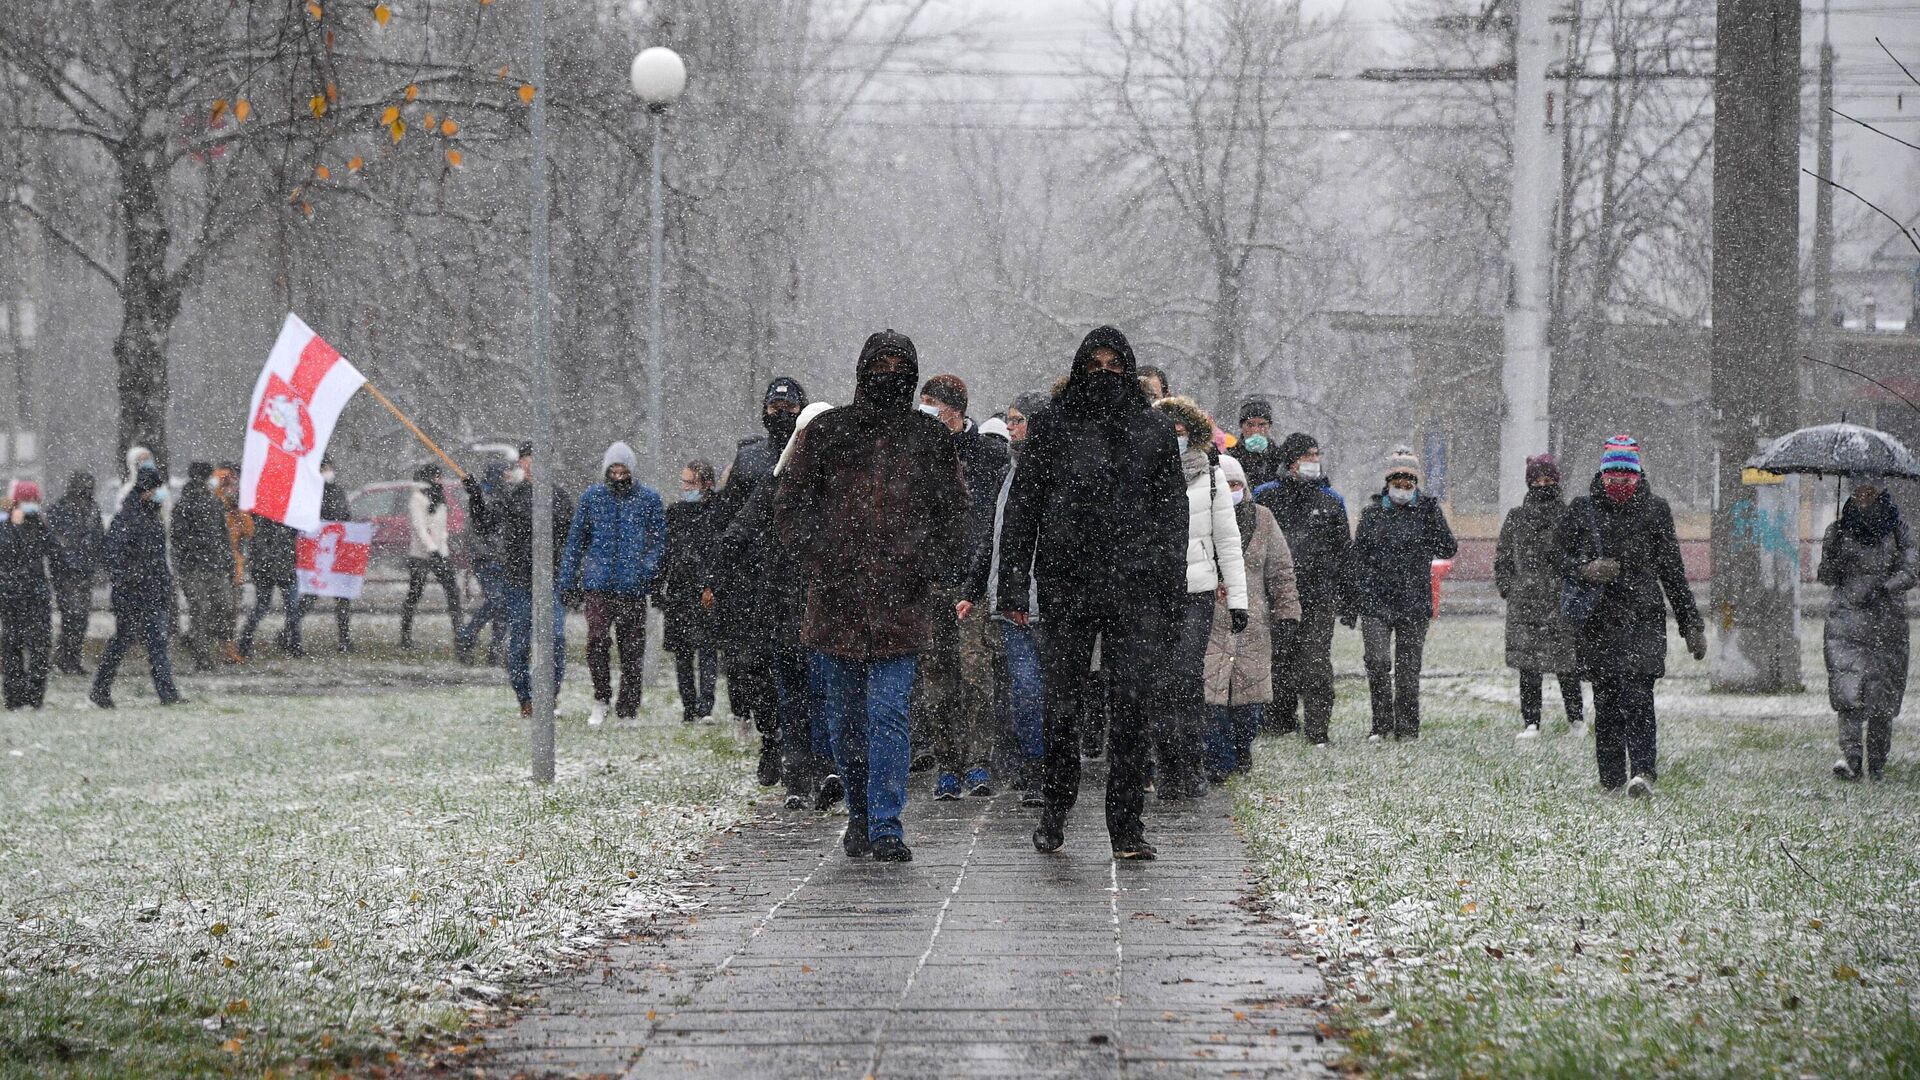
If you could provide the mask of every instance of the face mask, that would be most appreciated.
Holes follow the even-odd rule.
[[[857,376],[856,397],[877,408],[888,409],[905,409],[912,406],[918,381],[917,371],[882,372],[870,371]]]
[[[1092,370],[1085,374],[1086,391],[1084,397],[1098,409],[1104,411],[1116,411],[1124,408],[1144,393],[1139,386],[1138,380],[1122,373],[1104,370]]]
[[[326,470],[319,473],[324,483],[332,484],[335,479],[335,473],[331,470]]]
[[[1177,443],[1180,454],[1184,455],[1188,450],[1189,444],[1189,440],[1187,436],[1177,436]]]
[[[205,482],[208,489],[217,493],[220,488],[220,484],[219,480],[210,478]]]
[[[763,415],[763,425],[775,447],[783,447],[791,437],[797,423],[797,414],[785,412],[773,412]]]
[[[516,467],[509,470],[506,475],[507,484],[517,485],[526,481],[526,471],[522,468]]]
[[[632,492],[635,486],[635,480],[630,476],[619,479],[608,479],[608,485],[615,494],[624,496]]]
[[[940,419],[940,410],[938,406],[923,402],[914,406],[918,411],[936,420]]]
[[[37,502],[26,502],[20,504],[18,507],[22,514],[29,516],[38,515],[41,511],[41,504]]]
[[[1403,506],[1413,502],[1416,494],[1416,489],[1407,489],[1395,487],[1390,487],[1387,492],[1388,498],[1393,504]]]
[[[1244,489],[1237,488],[1232,491],[1232,502],[1236,505],[1242,504],[1245,498],[1246,493]]]
[[[697,503],[701,501],[703,493],[698,489],[691,490],[683,490],[680,496],[682,501],[686,503]]]
[[[1637,489],[1639,481],[1638,475],[1631,473],[1610,473],[1603,476],[1602,482],[1603,490],[1610,500],[1620,504],[1627,501]]]
[[[1255,434],[1247,437],[1244,441],[1244,445],[1249,452],[1257,454],[1266,452],[1270,445],[1268,437],[1262,434]]]
[[[1297,472],[1300,477],[1314,481],[1322,476],[1322,464],[1317,461],[1300,461],[1297,466]]]
[[[167,501],[168,490],[164,487],[154,489],[147,497],[156,504],[163,504]]]

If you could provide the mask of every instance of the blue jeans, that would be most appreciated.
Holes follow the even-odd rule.
[[[532,593],[530,589],[503,586],[502,593],[508,627],[508,671],[510,683],[521,705],[531,704]],[[554,633],[553,676],[556,696],[563,678],[565,666],[565,634],[566,610],[557,592],[553,601]]]
[[[1209,720],[1204,731],[1206,769],[1211,773],[1223,774],[1250,769],[1252,762],[1251,749],[1254,738],[1263,721],[1264,707],[1261,703],[1242,706],[1209,706]]]
[[[138,636],[144,640],[152,677],[159,700],[169,704],[180,697],[173,680],[168,649],[168,609],[163,605],[147,609],[115,608],[115,633],[105,646],[92,686],[92,694],[98,698],[109,695],[120,662]]]
[[[1008,675],[1011,724],[1022,758],[1037,763],[1043,756],[1044,690],[1035,627],[1024,627],[1005,621],[1001,626]]]
[[[865,821],[869,839],[904,838],[901,816],[907,799],[906,789],[912,753],[908,719],[911,693],[917,671],[917,655],[870,661],[845,659],[816,652],[811,655],[810,678],[830,736],[833,755],[843,780],[851,825]]]
[[[501,643],[507,619],[507,609],[505,595],[506,584],[504,571],[498,563],[481,562],[474,565],[473,570],[483,594],[483,602],[472,614],[457,638],[456,647],[462,651],[470,650],[477,642],[480,629],[491,624],[490,645],[496,647]]]

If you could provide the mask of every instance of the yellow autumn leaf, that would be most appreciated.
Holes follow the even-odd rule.
[[[415,84],[409,84],[405,89],[404,95],[406,100],[410,102],[417,100],[419,93],[419,87]]]
[[[250,1002],[246,999],[234,999],[227,1003],[224,1010],[227,1015],[238,1015],[250,1013]]]
[[[463,162],[463,156],[459,150],[449,149],[447,152],[447,160],[450,166],[457,168],[462,166]]]
[[[347,166],[350,172],[357,172],[363,167],[364,163],[363,158],[356,155],[349,159]]]
[[[452,137],[457,134],[460,129],[459,123],[451,118],[441,120],[440,131],[443,136]]]
[[[403,137],[405,133],[406,127],[404,120],[396,118],[388,127],[393,142],[398,143]]]
[[[315,167],[315,177],[322,181],[330,179],[330,169],[324,165],[320,165]]]
[[[242,1044],[240,1038],[230,1038],[221,1044],[221,1049],[225,1052],[231,1054],[237,1054],[241,1052],[242,1048]]]
[[[535,87],[531,84],[522,84],[518,90],[518,96],[521,101],[526,104],[531,104],[534,99],[536,92]]]
[[[212,105],[210,115],[210,122],[217,124],[226,111],[228,104],[226,99],[216,99]]]
[[[377,4],[373,10],[373,16],[377,24],[385,26],[391,18],[391,10],[386,4]]]
[[[330,936],[326,936],[315,943],[314,948],[322,950],[332,949],[333,945]]]
[[[437,119],[436,113],[431,112],[427,112],[422,119],[424,129],[430,133],[436,125]]]
[[[229,969],[237,966],[237,961],[232,957],[224,954],[221,958],[222,966]]]
[[[309,104],[312,115],[317,118],[323,117],[327,110],[327,99],[322,95],[314,95],[310,100]]]
[[[1477,912],[1478,908],[1477,902],[1469,902],[1461,906],[1460,911],[1464,914],[1472,914]]]
[[[397,107],[389,106],[383,111],[381,121],[383,125],[392,125],[399,117],[400,113]]]
[[[233,105],[233,116],[237,122],[244,122],[251,113],[251,103],[245,99],[237,99]]]
[[[409,900],[410,903],[419,903],[422,899],[422,894],[417,890],[413,890],[410,895]]]
[[[219,937],[224,936],[228,931],[228,925],[223,922],[216,922],[210,927],[209,932],[212,936]]]
[[[302,203],[301,208],[304,215],[309,218],[313,216],[314,212],[314,207],[309,203]],[[322,947],[330,947],[330,944],[321,946]]]
[[[323,10],[320,4],[311,0],[306,6],[307,13],[313,18],[318,20],[323,18]]]

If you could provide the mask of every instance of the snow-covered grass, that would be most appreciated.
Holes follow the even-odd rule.
[[[467,1017],[637,919],[674,908],[674,882],[712,834],[743,817],[751,773],[728,725],[682,726],[672,694],[654,694],[642,725],[587,730],[575,705],[559,729],[559,781],[544,791],[529,783],[527,740],[506,686],[367,691],[341,666],[339,692],[321,696],[232,696],[186,688],[192,704],[165,711],[131,692],[144,672],[133,669],[118,712],[73,710],[79,690],[63,686],[46,712],[0,714],[0,1075],[259,1075],[267,1066],[326,1067],[376,1059],[422,1036],[455,1031]]]
[[[1880,786],[1845,784],[1828,773],[1837,751],[1817,656],[1818,624],[1809,624],[1808,693],[1787,697],[1709,696],[1703,666],[1676,656],[1660,689],[1660,779],[1654,799],[1632,800],[1598,790],[1591,732],[1568,733],[1550,683],[1545,735],[1517,743],[1517,685],[1498,664],[1499,622],[1461,619],[1435,625],[1431,653],[1459,656],[1466,673],[1427,682],[1422,737],[1416,744],[1365,744],[1365,691],[1343,682],[1333,752],[1309,752],[1296,739],[1261,742],[1256,771],[1236,788],[1273,913],[1295,926],[1328,975],[1356,1064],[1378,1074],[1453,1076],[1920,1076],[1920,1018],[1913,1009],[1920,980],[1920,749],[1909,724],[1896,724],[1894,757]]]

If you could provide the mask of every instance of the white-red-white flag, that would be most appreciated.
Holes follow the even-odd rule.
[[[333,348],[296,316],[289,313],[253,391],[245,440],[240,498],[241,508],[307,532],[319,528],[323,484],[318,467],[339,415],[348,400],[365,383],[364,377]]]
[[[301,534],[297,539],[296,564],[299,593],[319,596],[356,599],[361,593],[368,567],[374,527],[372,522],[326,522],[317,531]]]

